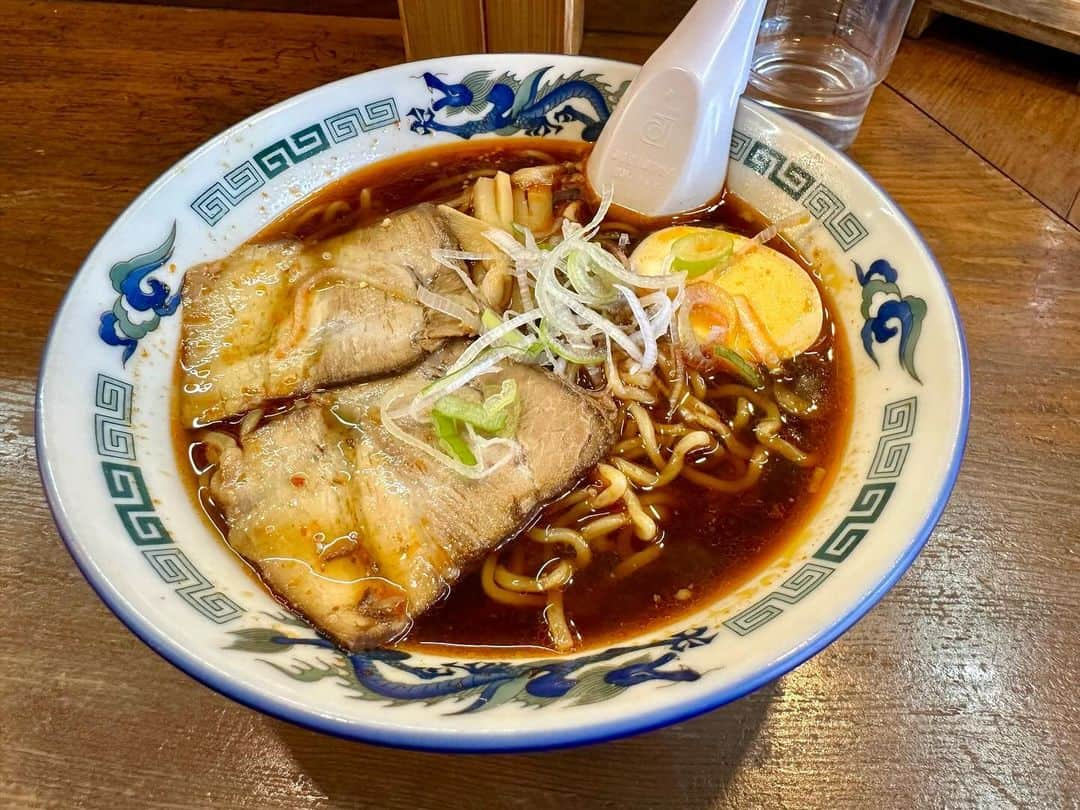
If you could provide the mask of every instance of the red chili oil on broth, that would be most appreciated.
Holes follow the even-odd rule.
[[[610,643],[693,611],[730,592],[771,563],[810,517],[835,476],[850,425],[850,367],[837,321],[831,315],[832,303],[806,259],[779,236],[767,244],[806,268],[822,293],[826,321],[816,344],[784,366],[783,379],[812,387],[817,410],[812,419],[783,414],[783,435],[814,456],[827,475],[814,484],[814,467],[800,467],[780,457],[770,457],[756,486],[735,495],[715,493],[679,477],[663,489],[672,498],[671,517],[663,525],[660,557],[631,575],[615,579],[616,554],[599,553],[588,567],[576,572],[564,595],[565,613],[584,648]],[[430,148],[373,164],[327,186],[278,218],[253,238],[254,243],[288,237],[315,241],[377,220],[394,211],[419,202],[452,200],[477,173],[499,169],[511,172],[527,166],[582,160],[590,146],[572,141],[520,138],[477,141]],[[504,655],[517,649],[529,654],[551,645],[541,611],[499,604],[485,594],[478,572],[463,578],[445,600],[419,617],[401,646],[453,655],[468,647],[473,655]],[[647,221],[621,212],[607,217],[628,225],[627,255],[648,232],[676,223],[718,226],[750,237],[769,225],[748,204],[728,193],[701,210],[665,220]],[[224,535],[225,524],[206,491],[201,490],[195,468],[200,462],[194,432],[185,430],[174,414],[174,438],[179,468],[186,473],[190,495],[216,530]],[[532,546],[519,552],[531,562],[540,547],[523,539],[508,541]],[[711,386],[738,381],[721,372],[707,378]],[[729,476],[723,460],[708,471]],[[290,406],[286,401],[273,408],[276,414]]]
[[[528,166],[580,160],[588,151],[590,145],[579,142],[531,138],[511,138],[470,142],[433,147],[386,159],[359,170],[325,187],[287,211],[260,231],[251,241],[260,243],[288,237],[317,240],[377,221],[388,214],[417,203],[426,201],[443,202],[452,199],[463,191],[463,184],[482,174],[493,174],[497,170],[512,172]]]

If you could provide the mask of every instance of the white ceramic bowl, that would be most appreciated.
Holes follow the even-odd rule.
[[[939,517],[960,464],[968,416],[968,366],[955,306],[934,258],[902,212],[864,173],[817,137],[752,103],[743,102],[730,151],[729,186],[771,219],[807,208],[813,222],[789,234],[803,250],[819,257],[848,341],[855,373],[853,426],[838,480],[799,538],[795,550],[725,599],[681,621],[609,648],[549,661],[469,662],[385,650],[347,657],[290,617],[253,582],[196,513],[176,470],[168,426],[180,317],[175,313],[183,268],[227,253],[303,196],[371,161],[432,144],[527,133],[556,138],[593,138],[636,67],[604,60],[544,55],[480,55],[402,65],[342,80],[281,103],[235,126],[180,161],[136,200],[95,247],[73,282],[55,321],[41,370],[37,417],[38,458],[48,499],[73,558],[102,599],[148,645],[201,682],[251,707],[315,729],[376,743],[441,750],[511,750],[553,747],[617,737],[675,721],[729,702],[789,670],[827,645],[867,611],[910,565]]]

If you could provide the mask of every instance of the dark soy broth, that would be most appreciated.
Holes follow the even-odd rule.
[[[593,564],[578,572],[565,592],[565,611],[586,647],[604,644],[696,610],[730,592],[773,561],[810,516],[836,474],[850,422],[850,369],[829,296],[806,258],[779,237],[767,244],[804,266],[817,283],[825,304],[825,325],[815,345],[785,365],[783,379],[812,387],[819,411],[810,419],[784,414],[784,434],[814,456],[827,475],[814,482],[814,467],[799,467],[781,458],[771,458],[756,486],[734,496],[715,493],[678,478],[664,489],[673,496],[672,517],[664,524],[663,552],[653,563],[619,580],[611,575],[618,558],[613,554],[596,554]],[[393,211],[423,201],[451,201],[480,170],[502,169],[511,172],[525,166],[582,160],[589,147],[578,142],[521,138],[489,140],[436,147],[377,163],[332,184],[302,202],[262,230],[253,240],[262,242],[285,238],[317,240],[378,220]],[[418,619],[402,646],[454,654],[467,646],[472,654],[505,654],[516,649],[530,653],[550,646],[540,611],[501,605],[485,595],[477,572],[461,580],[446,599]],[[702,210],[660,221],[646,221],[625,213],[610,212],[607,221],[624,223],[630,239],[626,254],[650,231],[676,223],[713,225],[751,237],[769,224],[735,195],[726,194]],[[225,525],[198,480],[199,452],[193,435],[175,420],[174,430],[179,466],[187,473],[191,495],[220,533]],[[736,381],[721,373],[707,378],[712,386]],[[722,461],[708,471],[726,475]]]

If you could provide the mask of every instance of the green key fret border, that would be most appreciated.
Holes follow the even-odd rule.
[[[174,592],[197,612],[216,624],[225,624],[243,615],[246,610],[222,592],[208,579],[176,544],[157,512],[140,467],[135,462],[135,439],[132,423],[134,388],[129,382],[99,372],[96,380],[94,400],[95,441],[107,492],[127,535],[162,582],[173,587]]]
[[[912,396],[884,405],[880,436],[863,485],[848,512],[812,557],[775,589],[738,613],[724,621],[723,625],[737,635],[746,636],[771,622],[817,589],[858,547],[869,535],[872,527],[882,515],[894,492],[907,460],[918,415],[918,397]]]
[[[292,167],[345,141],[401,121],[394,97],[385,97],[346,109],[307,125],[255,152],[250,159],[244,160],[198,194],[189,206],[210,228],[214,227],[237,206],[268,182]]]
[[[869,235],[868,228],[831,188],[821,181],[807,168],[775,148],[735,128],[729,152],[730,161],[744,165],[767,179],[794,201],[803,205],[825,228],[844,252],[848,252]]]

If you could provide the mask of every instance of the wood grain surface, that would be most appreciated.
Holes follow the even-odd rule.
[[[395,751],[335,740],[255,714],[198,685],[145,648],[110,614],[79,575],[60,542],[40,492],[33,447],[33,390],[42,344],[65,287],[96,239],[137,193],[183,154],[233,122],[299,91],[402,58],[401,38],[386,24],[329,16],[0,0],[0,498],[0,612],[0,806],[7,808],[613,808],[1076,807],[1080,781],[1078,533],[1080,442],[1080,232],[977,149],[890,87],[879,89],[851,154],[892,194],[924,233],[950,280],[966,324],[973,369],[974,408],[968,453],[955,493],[930,543],[905,577],[866,618],[813,660],[745,699],[692,721],[620,742],[546,754],[458,757]],[[593,50],[622,55],[642,42],[592,40]],[[930,49],[922,66],[928,75],[947,75]]]
[[[1080,56],[954,19],[941,19],[919,40],[904,40],[886,82],[1058,214],[1066,217],[1080,194],[1080,93],[1076,92],[1080,71]]]
[[[1080,0],[919,0],[914,15],[919,22],[927,19],[927,12],[951,15],[1075,53],[1080,53]]]
[[[417,60],[446,55],[485,52],[484,12],[482,0],[399,0],[400,19],[402,23],[404,45],[407,58]]]
[[[583,30],[584,0],[398,0],[406,58],[416,60],[461,53],[551,53],[570,54],[579,52]]]
[[[340,15],[371,18],[395,19],[399,17],[398,0],[303,0],[299,2],[295,0],[83,0],[99,2],[165,5],[182,7],[255,11],[294,12],[301,11],[306,14]]]
[[[583,28],[585,0],[484,0],[484,22],[487,53],[545,52],[570,54],[579,52]]]

